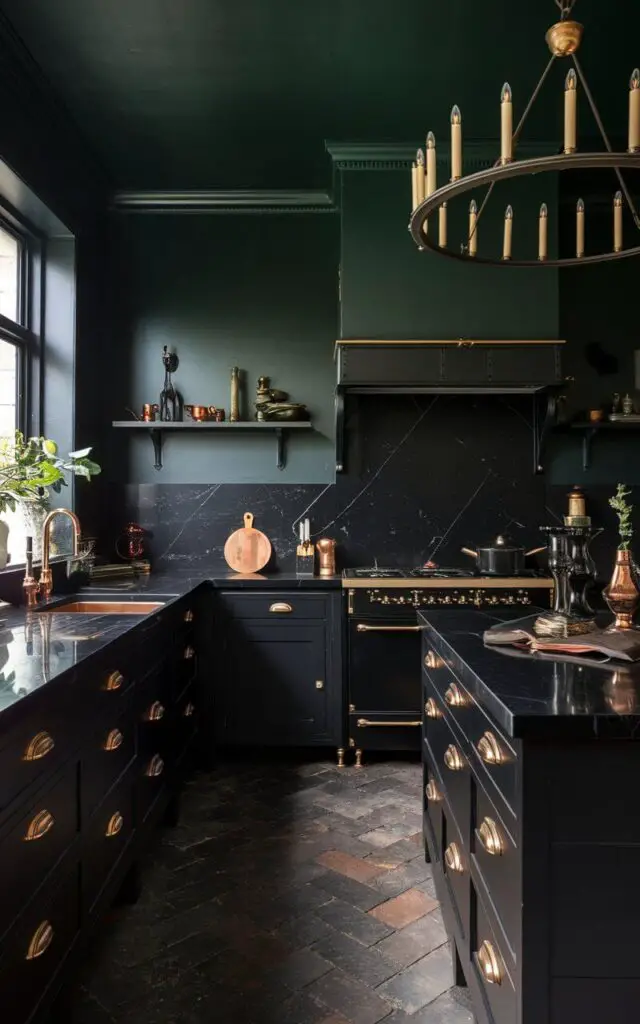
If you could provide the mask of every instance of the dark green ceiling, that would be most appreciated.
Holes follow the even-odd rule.
[[[441,136],[448,133],[448,114],[453,101],[461,105],[466,135],[477,138],[497,135],[500,86],[508,78],[520,109],[548,58],[543,34],[558,12],[551,0],[441,0],[440,4],[423,0],[220,0],[131,0],[115,3],[92,0],[1,0],[1,7],[119,186],[132,188],[289,187],[329,184],[329,173],[322,140],[407,141],[431,128]],[[574,13],[587,27],[581,56],[612,133],[625,131],[627,78],[640,59],[640,4],[635,0],[579,0]],[[531,135],[548,139],[553,133],[563,96],[558,76],[531,123]]]

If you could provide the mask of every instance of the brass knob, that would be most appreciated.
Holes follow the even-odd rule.
[[[290,613],[294,610],[291,605],[285,602],[275,602],[269,606],[269,613]]]
[[[436,669],[443,667],[445,664],[444,660],[437,655],[433,650],[429,650],[425,656],[424,663],[427,668]]]
[[[43,837],[50,831],[54,824],[54,817],[48,810],[44,809],[36,814],[29,824],[23,838],[26,842],[38,840]]]
[[[444,857],[447,868],[451,872],[460,874],[464,873],[464,866],[458,845],[454,841],[445,848]]]
[[[460,753],[455,745],[451,744],[446,749],[444,755],[444,764],[452,771],[461,771],[464,767],[464,761]]]
[[[188,623],[193,622],[194,618],[194,612],[190,609],[185,611],[183,618],[184,622]]]
[[[104,685],[104,689],[108,691],[112,691],[120,689],[124,681],[124,677],[121,672],[116,670],[109,674]]]
[[[324,680],[316,680],[315,683],[315,688],[318,690],[324,690]]]
[[[195,706],[192,702],[188,702],[185,707],[183,713],[183,717],[190,717],[194,714],[195,710]]]
[[[155,754],[151,759],[146,769],[145,774],[149,777],[157,777],[164,771],[164,762],[159,754]]]
[[[195,649],[189,644],[185,649],[183,655],[184,659],[187,660],[193,659],[195,655]]]
[[[438,802],[441,800],[441,796],[437,787],[433,780],[429,780],[425,788],[425,792],[428,800],[431,802]]]
[[[30,940],[26,956],[26,960],[32,960],[37,958],[44,954],[50,945],[53,939],[53,929],[49,921],[44,920],[38,927]]]
[[[121,831],[123,827],[124,821],[122,814],[119,812],[115,812],[109,820],[105,833],[106,837],[113,837],[118,835]]]
[[[28,744],[23,755],[23,760],[28,761],[33,761],[38,760],[46,756],[54,747],[55,743],[51,735],[45,731],[41,731],[34,736]]]
[[[500,985],[503,977],[503,971],[501,962],[491,942],[484,940],[479,949],[477,955],[478,962],[484,978],[490,984],[495,984]]]
[[[122,733],[119,729],[115,728],[110,730],[104,742],[103,746],[103,750],[110,751],[116,750],[122,745],[124,738]]]
[[[485,817],[476,832],[476,836],[484,849],[488,854],[495,856],[500,856],[504,854],[505,850],[505,844],[495,821],[491,818]]]
[[[144,716],[146,721],[157,721],[163,718],[165,712],[165,708],[160,701],[154,701],[150,706]]]
[[[438,707],[436,702],[433,698],[429,698],[425,704],[425,713],[428,718],[435,719],[442,717],[442,713]]]
[[[448,705],[455,707],[461,707],[466,705],[467,699],[458,686],[452,682],[445,692],[444,697]]]
[[[504,763],[506,759],[504,754],[494,734],[490,731],[486,731],[477,743],[477,749],[481,757],[486,763],[499,765]]]

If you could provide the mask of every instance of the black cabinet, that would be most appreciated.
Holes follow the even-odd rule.
[[[216,622],[218,662],[213,674],[213,714],[215,735],[219,743],[274,746],[342,745],[342,700],[340,642],[340,597],[334,594],[303,595],[279,592],[265,595],[219,594]]]

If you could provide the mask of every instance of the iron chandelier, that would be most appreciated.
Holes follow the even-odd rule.
[[[630,76],[628,100],[628,147],[626,152],[614,152],[577,55],[584,27],[570,17],[576,0],[554,0],[561,13],[561,20],[550,27],[545,37],[551,56],[514,131],[513,126],[513,99],[510,85],[505,82],[501,94],[501,151],[493,166],[473,174],[463,175],[462,117],[457,105],[451,110],[451,177],[447,184],[437,187],[436,141],[432,131],[427,136],[425,150],[419,149],[412,170],[412,214],[408,228],[419,250],[430,250],[455,259],[497,266],[573,266],[598,263],[640,254],[640,244],[625,248],[623,242],[623,214],[626,207],[636,228],[640,233],[640,219],[622,172],[640,168],[640,70],[635,69]],[[611,251],[585,255],[585,203],[579,198],[576,205],[575,256],[548,259],[548,211],[545,203],[540,208],[538,222],[538,253],[534,259],[512,259],[514,211],[510,204],[505,210],[502,253],[500,257],[478,254],[479,223],[496,184],[518,176],[578,169],[613,169],[620,187],[612,197],[612,246]],[[564,94],[564,141],[562,152],[554,155],[519,160],[514,157],[526,120],[557,58],[570,58],[572,65],[565,79]],[[479,206],[473,198],[469,206],[468,234],[459,251],[448,247],[447,228],[448,203],[455,198],[487,187]],[[604,143],[605,151],[580,153],[577,144],[577,102],[580,89],[584,94]]]

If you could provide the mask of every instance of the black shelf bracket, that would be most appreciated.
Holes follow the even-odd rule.
[[[152,441],[154,453],[154,469],[158,471],[162,470],[162,432],[159,430],[155,430],[151,428],[150,431],[150,436]]]
[[[278,470],[282,470],[285,468],[286,462],[285,441],[283,429],[278,428],[276,431],[276,465]]]
[[[595,436],[598,432],[598,426],[594,426],[585,428],[582,437],[582,466],[584,472],[590,467],[592,444]]]
[[[534,394],[533,399],[533,468],[535,474],[542,474],[544,470],[544,454],[549,436],[557,420],[559,397],[559,390],[554,389]]]

